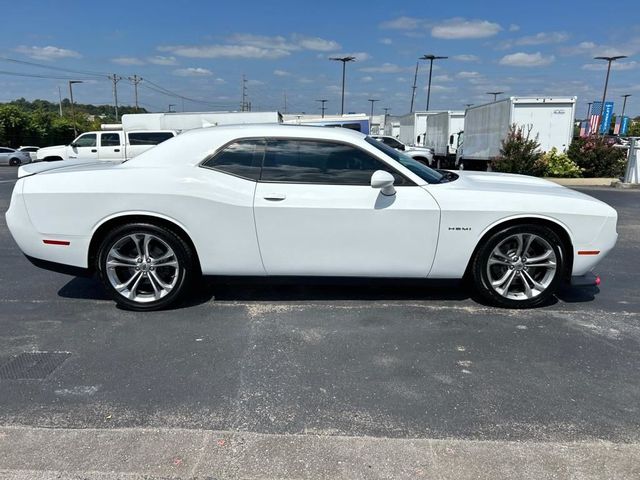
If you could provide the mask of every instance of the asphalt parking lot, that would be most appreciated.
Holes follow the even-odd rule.
[[[189,304],[179,309],[150,313],[134,313],[118,309],[104,295],[96,280],[71,277],[36,269],[22,256],[7,230],[3,214],[0,223],[0,366],[21,352],[46,351],[70,352],[69,357],[44,380],[0,380],[0,426],[71,428],[171,428],[282,434],[391,438],[558,442],[605,441],[620,443],[640,443],[640,299],[637,274],[640,269],[640,191],[585,187],[582,191],[608,202],[619,211],[619,244],[597,269],[603,280],[600,289],[565,289],[554,303],[531,311],[498,310],[476,302],[465,289],[455,285],[429,282],[300,280],[212,279],[204,282]],[[0,167],[0,211],[6,211],[16,169]]]

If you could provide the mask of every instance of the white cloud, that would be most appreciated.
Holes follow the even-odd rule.
[[[627,41],[622,47],[615,47],[608,45],[598,44],[588,41],[582,42],[574,46],[562,48],[560,52],[565,55],[575,55],[602,56],[632,55],[640,50],[640,39],[632,40]]]
[[[617,70],[621,71],[630,70],[637,68],[640,64],[636,61],[613,61],[611,67],[612,70]],[[586,70],[595,71],[601,71],[607,69],[607,61],[602,61],[599,63],[591,63],[583,65],[582,69]]]
[[[433,76],[433,81],[438,82],[449,82],[453,80],[453,78],[446,74],[440,74],[442,75],[437,75]]]
[[[361,78],[362,83],[363,82],[367,82],[366,83],[374,81],[372,76],[365,76]]]
[[[380,40],[379,38],[379,43],[386,45],[390,45],[394,43],[393,42],[392,39],[388,38],[381,38]]]
[[[511,32],[519,31],[520,30],[520,26],[516,24],[510,24],[508,30]]]
[[[273,71],[273,74],[276,76],[284,77],[285,76],[290,76],[291,74],[290,72],[278,69],[277,69]]]
[[[560,43],[566,41],[570,36],[565,32],[540,32],[536,34],[529,36],[525,36],[515,41],[515,45],[536,45],[554,43]]]
[[[457,78],[466,79],[476,79],[481,77],[480,73],[476,71],[461,71],[456,74]]]
[[[77,51],[51,46],[40,47],[34,46],[25,46],[18,46],[15,50],[16,51],[37,60],[45,60],[50,61],[65,58],[81,58],[81,54]]]
[[[450,57],[454,60],[466,62],[477,62],[479,61],[479,57],[475,55],[467,54],[460,54],[462,55],[457,55]]]
[[[384,29],[407,30],[415,30],[423,24],[423,20],[419,18],[404,16],[402,16],[395,19],[381,23],[380,27]]]
[[[385,63],[379,66],[361,68],[360,71],[368,73],[399,73],[409,71],[410,69],[405,67],[401,67],[395,64],[391,63]]]
[[[158,55],[151,57],[147,58],[147,62],[157,65],[162,65],[166,66],[177,65],[177,62],[175,57],[171,56],[165,56]]]
[[[250,45],[201,45],[199,46],[164,46],[157,48],[163,52],[170,52],[176,55],[192,58],[241,58],[264,59],[275,59],[290,55],[289,50],[274,48],[263,48]]]
[[[206,68],[196,67],[187,67],[189,68],[176,69],[173,73],[178,76],[191,77],[207,76],[211,76],[212,72]]]
[[[555,59],[554,55],[546,56],[542,55],[540,52],[530,53],[519,52],[504,56],[499,62],[502,65],[520,67],[528,67],[545,66],[551,64]]]
[[[111,59],[111,62],[114,63],[121,65],[144,65],[145,63],[144,61],[138,58],[134,57],[117,57]]]
[[[328,52],[326,51],[333,51],[337,50],[341,48],[340,44],[334,41],[321,38],[317,37],[307,37],[298,35],[294,35],[293,38],[296,43],[302,48],[307,50]]]
[[[431,31],[431,35],[436,38],[447,39],[473,39],[490,37],[495,35],[503,29],[500,25],[486,20],[469,20],[462,18],[452,18],[432,27]]]

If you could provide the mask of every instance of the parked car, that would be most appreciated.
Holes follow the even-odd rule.
[[[428,166],[432,165],[434,156],[432,149],[423,147],[410,146],[403,143],[391,136],[372,135],[371,137],[399,151],[401,151],[412,158]]]
[[[62,161],[21,166],[6,216],[7,226],[21,249],[38,267],[85,274],[96,272],[107,290],[119,305],[138,311],[164,308],[184,296],[197,275],[395,277],[460,279],[468,275],[480,294],[496,305],[516,308],[531,307],[545,302],[565,280],[577,285],[594,285],[599,281],[590,271],[616,245],[617,212],[607,204],[581,193],[538,178],[501,173],[436,171],[364,134],[345,129],[276,125],[244,125],[191,130],[126,162],[99,162],[70,165]]]
[[[40,148],[37,152],[37,160],[50,161],[69,160],[76,159],[88,161],[95,160],[105,160],[109,161],[130,159],[138,155],[160,143],[175,136],[177,132],[169,130],[144,130],[142,131],[95,131],[83,133],[68,145],[63,145]]]
[[[28,152],[23,152],[7,147],[0,147],[0,165],[4,165],[17,166],[24,164],[31,163],[31,158]]]
[[[34,146],[22,146],[18,148],[18,151],[25,152],[29,153],[30,156],[32,161],[37,161],[37,151],[38,151],[40,147]]]

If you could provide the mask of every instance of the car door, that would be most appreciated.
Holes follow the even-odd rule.
[[[100,134],[100,143],[98,157],[101,160],[114,160],[123,159],[123,152],[124,148],[122,142],[122,132],[104,132]]]
[[[13,152],[13,150],[6,148],[0,148],[0,164],[8,164],[9,162],[9,154]]]
[[[96,160],[98,159],[97,137],[96,133],[88,133],[80,135],[71,145],[70,148],[69,159]]]
[[[328,141],[297,139],[269,139],[260,179],[256,188],[254,207],[257,236],[265,269],[268,275],[378,276],[385,277],[426,277],[433,261],[438,235],[440,211],[438,205],[428,192],[370,153],[353,145]],[[396,195],[387,196],[370,186],[371,176],[376,170],[387,170],[395,176]]]

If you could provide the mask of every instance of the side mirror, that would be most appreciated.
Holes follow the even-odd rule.
[[[380,189],[382,194],[388,196],[392,196],[396,194],[396,191],[393,185],[395,180],[392,174],[388,172],[381,170],[377,170],[372,174],[371,181],[371,187],[376,189]]]
[[[69,145],[70,147],[74,148],[78,147],[77,146],[75,142],[71,142]]]
[[[401,151],[405,151],[406,148],[405,145],[401,145],[397,148]]]

